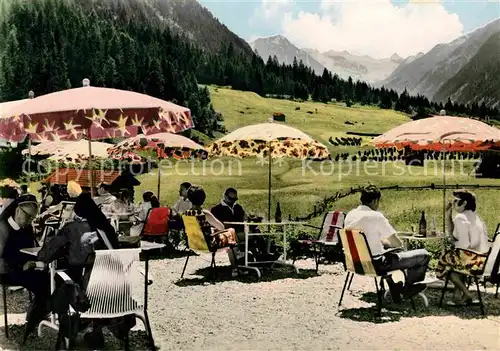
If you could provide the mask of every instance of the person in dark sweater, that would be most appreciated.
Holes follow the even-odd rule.
[[[244,225],[226,225],[225,222],[243,222],[245,218],[245,212],[242,206],[237,203],[238,199],[237,190],[233,188],[228,188],[224,193],[223,197],[220,203],[211,209],[211,213],[220,221],[224,224],[227,229],[231,227],[235,229],[236,233],[244,233]]]
[[[90,193],[83,192],[77,197],[74,209],[75,213],[80,213],[82,218],[86,219],[90,227],[95,230],[98,231],[100,247],[96,247],[96,249],[102,249],[109,245],[105,242],[108,241],[112,249],[118,249],[119,247],[118,237],[113,227],[101,210],[91,197]]]

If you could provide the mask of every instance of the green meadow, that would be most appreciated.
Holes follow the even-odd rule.
[[[381,187],[394,185],[407,186],[423,186],[443,183],[442,163],[438,161],[427,161],[425,167],[408,167],[402,162],[313,162],[288,159],[272,161],[272,216],[279,200],[284,218],[308,215],[316,204],[339,191],[343,191],[371,183]],[[274,112],[283,112],[286,116],[286,123],[305,132],[328,146],[332,155],[342,152],[356,153],[360,147],[335,147],[328,142],[329,137],[348,136],[345,132],[381,133],[410,120],[406,115],[390,110],[384,110],[373,107],[356,106],[348,108],[340,104],[327,104],[262,98],[253,93],[237,91],[225,88],[210,87],[214,108],[223,114],[226,128],[230,131],[246,125],[267,122]],[[268,190],[268,164],[253,158],[243,159],[220,158],[204,162],[198,161],[192,163],[169,161],[164,162],[162,167],[161,200],[163,204],[173,204],[178,196],[178,185],[185,180],[203,186],[207,193],[206,207],[211,207],[220,201],[224,188],[233,187],[238,188],[240,202],[247,210],[262,215],[266,215]],[[408,230],[418,222],[421,211],[425,209],[429,224],[434,216],[440,229],[442,221],[443,195],[442,190],[427,190],[405,191],[385,190],[383,194],[382,210],[397,229]],[[500,185],[500,180],[476,179],[472,173],[473,161],[448,161],[446,165],[446,184],[475,184]],[[499,190],[475,189],[478,200],[478,210],[492,233],[500,219],[500,213],[498,204]],[[155,170],[139,177],[141,184],[139,191],[149,189],[157,191],[157,174]],[[357,205],[359,196],[355,194],[333,204],[331,208],[349,210]],[[370,138],[364,138],[363,148],[371,148]],[[451,197],[451,190],[447,190],[447,198]],[[321,222],[321,216],[312,221]]]

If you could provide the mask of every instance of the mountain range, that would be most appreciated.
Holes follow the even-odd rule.
[[[324,52],[306,48],[298,48],[286,38],[280,35],[257,39],[249,43],[235,34],[196,0],[72,0],[60,2],[76,2],[92,11],[97,8],[102,8],[112,22],[119,18],[134,18],[146,26],[153,22],[169,28],[171,33],[182,35],[186,47],[192,44],[198,49],[210,55],[196,55],[204,61],[203,67],[207,67],[208,61],[213,58],[213,54],[226,55],[232,52],[236,53],[232,63],[222,70],[221,65],[215,65],[213,71],[203,73],[209,76],[216,74],[222,78],[217,84],[225,84],[234,76],[241,77],[242,86],[251,86],[245,81],[252,81],[262,91],[262,87],[270,84],[259,71],[254,53],[256,52],[266,61],[268,57],[276,55],[279,62],[292,64],[295,58],[313,69],[320,76],[325,68],[345,79],[351,77],[355,80],[365,81],[373,87],[384,87],[402,93],[405,89],[411,95],[419,94],[436,101],[444,102],[450,98],[453,102],[486,104],[493,107],[500,106],[500,80],[498,60],[500,49],[500,18],[485,25],[451,42],[439,44],[426,53],[420,53],[411,57],[403,58],[395,54],[388,58],[378,59],[363,55],[355,55],[346,51],[331,50]],[[242,74],[242,66],[251,64],[254,80],[250,74]],[[0,12],[6,12],[4,5]]]
[[[434,100],[441,101],[445,101],[448,97],[453,101],[464,103],[465,102],[474,102],[480,104],[484,103],[488,106],[500,106],[500,31],[490,36],[475,55],[457,74],[440,87],[439,91],[434,96]]]
[[[500,105],[500,90],[497,83],[500,79],[494,57],[488,53],[495,53],[500,43],[496,42],[494,34],[500,33],[500,18],[485,25],[451,42],[438,44],[427,53],[420,53],[414,56],[402,58],[395,54],[388,58],[377,59],[364,55],[355,55],[346,51],[337,51],[333,50],[322,52],[313,49],[299,48],[281,35],[259,38],[248,43],[239,37],[223,24],[207,9],[196,0],[76,0],[84,6],[109,6],[113,12],[131,17],[143,16],[147,21],[158,20],[170,28],[172,32],[188,37],[205,52],[216,53],[230,45],[250,60],[255,51],[266,61],[268,57],[276,55],[280,63],[292,64],[295,57],[314,70],[320,76],[325,68],[345,79],[351,77],[355,80],[365,81],[375,87],[384,87],[401,93],[406,89],[409,94],[414,95],[420,94],[432,100],[444,102],[449,98],[454,102],[464,103],[483,102],[494,107]]]
[[[305,65],[313,69],[316,74],[321,75],[325,67],[322,63],[318,62],[314,57],[307,52],[298,48],[294,45],[286,38],[280,35],[260,38],[249,42],[250,47],[266,61],[270,57],[276,56],[279,63],[292,64],[295,58],[299,61],[302,60]]]
[[[446,102],[449,98],[454,102],[467,104],[472,103],[485,104],[492,107],[500,106],[500,77],[498,73],[500,44],[499,36],[500,30],[500,18],[450,42],[438,44],[429,51],[405,58],[401,58],[396,54],[386,59],[377,59],[367,56],[354,55],[346,51],[333,51],[322,52],[312,49],[300,49],[283,36],[278,35],[256,39],[248,44],[265,60],[270,56],[276,56],[279,62],[292,63],[295,57],[311,67],[319,75],[325,68],[345,79],[351,76],[353,80],[365,81],[375,87],[384,87],[401,93],[406,90],[410,95],[421,95],[435,101]]]
[[[478,97],[483,94],[491,94],[481,90],[479,86],[475,87],[476,91],[472,92],[470,87],[466,90],[470,92],[464,95],[461,91],[468,82],[463,77],[473,78],[469,75],[473,70],[467,65],[473,61],[475,66],[474,71],[490,71],[489,60],[483,60],[475,55],[486,56],[491,49],[500,43],[491,42],[487,43],[493,35],[500,32],[500,18],[449,43],[438,44],[427,53],[412,61],[402,65],[383,81],[378,84],[402,93],[405,89],[412,95],[420,94],[434,100],[446,101],[448,97],[456,99],[456,102],[466,103],[479,101]],[[483,100],[498,104],[500,100],[500,91],[496,90],[493,95],[485,95]],[[493,77],[492,71],[488,78],[498,81],[499,77]],[[489,67],[482,67],[485,63]],[[460,72],[466,68],[466,72]],[[484,72],[483,76],[488,74]]]
[[[359,80],[374,83],[386,78],[405,60],[396,54],[384,59],[377,59],[364,55],[355,55],[345,51],[337,51],[331,50],[326,52],[322,52],[312,49],[300,49],[283,36],[279,35],[275,35],[256,39],[248,43],[265,61],[270,56],[276,56],[280,63],[292,64],[295,57],[306,65],[312,68],[320,76],[325,68],[335,73],[340,77],[344,79],[351,77],[355,80]]]

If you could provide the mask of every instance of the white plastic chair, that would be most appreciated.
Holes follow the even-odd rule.
[[[81,318],[100,319],[115,318],[133,314],[143,322],[146,328],[152,348],[154,348],[154,343],[147,313],[145,306],[145,299],[144,280],[141,274],[140,265],[140,248],[136,249],[104,250],[97,250],[94,263],[86,291],[91,306],[89,310],[81,315]]]
[[[155,351],[154,341],[151,330],[145,302],[145,284],[140,265],[140,248],[134,249],[100,250],[95,251],[95,259],[87,286],[85,292],[90,304],[89,310],[80,314],[80,318],[87,319],[105,319],[122,317],[133,314],[143,322],[146,328],[151,349]],[[125,339],[125,349],[128,349],[128,335]],[[67,275],[58,273],[64,279],[68,279]]]

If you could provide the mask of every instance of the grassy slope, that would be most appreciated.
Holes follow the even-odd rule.
[[[368,107],[346,108],[338,105],[307,102],[299,103],[284,100],[264,99],[252,93],[210,87],[215,109],[223,113],[226,125],[229,131],[248,124],[264,122],[276,111],[284,112],[287,117],[287,123],[300,129],[328,145],[328,137],[344,135],[346,131],[352,130],[381,133],[408,120],[406,116],[395,112]],[[318,174],[310,170],[303,173],[302,162],[294,160],[288,160],[281,164],[273,164],[273,188],[272,199],[273,203],[280,202],[284,218],[290,214],[296,216],[310,212],[314,204],[335,191],[366,184],[370,182],[380,186],[397,184],[401,185],[442,183],[442,179],[440,167],[435,168],[429,167],[426,175],[422,169],[404,169],[402,163],[387,163],[372,165],[365,163],[357,165],[340,164],[328,165],[323,168],[324,174],[320,174],[320,164],[314,164],[313,168]],[[263,215],[267,212],[267,165],[258,165],[255,159],[223,159],[207,162],[204,166],[200,163],[193,165],[180,164],[176,170],[167,166],[163,168],[161,199],[162,203],[171,204],[176,200],[178,185],[183,181],[189,181],[203,186],[207,192],[207,208],[218,203],[225,188],[233,186],[239,190],[240,201],[245,208]],[[407,192],[385,191],[383,209],[398,228],[409,229],[410,224],[418,222],[419,210],[426,209],[428,213],[435,213],[439,224],[439,212],[442,207],[442,193],[438,191],[423,191]],[[479,209],[492,231],[500,218],[492,209],[497,207],[499,191],[477,191],[479,199]],[[448,183],[475,184],[500,184],[498,181],[476,179],[467,175],[459,176],[447,175]],[[140,177],[142,184],[139,190],[153,189],[156,193],[156,171]],[[357,196],[352,196],[337,203],[336,207],[348,210],[357,204]],[[340,150],[329,145],[332,153],[343,151],[354,152],[355,148],[344,148]],[[345,119],[357,123],[353,126],[344,124]],[[211,168],[217,174],[221,169],[224,164],[221,174],[215,175],[211,174]],[[306,114],[317,109],[318,113]],[[300,111],[294,110],[300,105]]]
[[[209,87],[214,107],[218,111],[224,114],[226,128],[230,131],[251,124],[267,122],[274,112],[283,112],[286,116],[287,124],[303,131],[331,148],[331,151],[336,151],[328,142],[329,137],[346,136],[344,132],[382,133],[397,125],[410,120],[406,115],[390,110],[384,110],[372,107],[345,107],[341,104],[327,104],[312,102],[293,102],[288,100],[272,99],[263,98],[254,93],[244,92],[222,88]],[[345,124],[346,120],[355,124],[353,125]],[[295,109],[300,106],[300,110]],[[309,110],[312,114],[307,113]]]

